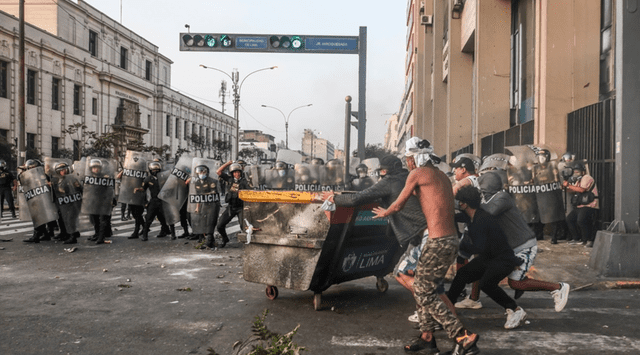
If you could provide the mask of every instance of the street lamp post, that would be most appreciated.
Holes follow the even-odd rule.
[[[231,80],[233,84],[234,104],[234,120],[236,121],[235,144],[235,152],[237,157],[239,145],[239,112],[240,94],[242,86],[245,80],[251,75],[260,71],[276,69],[278,67],[276,66],[269,67],[256,70],[248,74],[240,81],[239,78],[239,72],[236,68],[230,75],[226,72],[216,68],[210,67],[200,64],[200,67],[217,71],[222,73],[228,76]]]
[[[286,138],[285,145],[286,149],[288,149],[288,129],[289,119],[292,113],[296,110],[300,108],[312,106],[312,104],[303,105],[295,108],[289,112],[289,113],[286,117],[285,114],[281,110],[275,107],[262,104],[261,107],[272,108],[278,111],[282,114],[285,121]]]

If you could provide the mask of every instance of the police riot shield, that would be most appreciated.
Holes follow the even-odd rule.
[[[177,224],[180,220],[180,212],[181,204],[179,208],[177,204],[172,203],[162,200],[162,206],[166,223],[169,225]],[[158,182],[162,192],[162,190],[172,175],[173,169],[169,170],[164,170],[157,174]],[[186,199],[186,193],[185,196]]]
[[[204,234],[213,233],[218,217],[220,205],[220,197],[219,184],[218,180],[214,178],[219,164],[218,162],[210,159],[194,158],[192,165],[193,176],[190,181],[187,211],[190,213],[192,230],[194,234]],[[195,168],[200,165],[206,165],[209,169],[209,174],[204,178],[199,177],[195,172]]]
[[[279,149],[277,153],[276,161],[281,161],[285,162],[290,165],[292,165],[297,164],[302,162],[302,155],[298,152],[291,150],[283,149]]]
[[[379,177],[377,173],[377,172],[380,166],[379,159],[377,158],[369,158],[362,161],[362,164],[366,165],[368,168],[368,176],[370,176],[376,183],[379,179]]]
[[[320,170],[324,170],[324,165],[312,165],[305,163],[301,163],[294,166],[294,178],[295,184],[294,191],[321,191],[321,175]]]
[[[113,200],[115,196],[115,175],[118,165],[116,161],[111,159],[92,157],[87,157],[87,161],[85,171],[83,183],[83,198],[81,211],[83,214],[98,215],[111,215]]]
[[[265,164],[261,164],[259,165],[252,165],[245,168],[245,172],[247,180],[251,188],[257,190],[265,190],[269,188],[266,184],[266,180],[267,172],[271,169],[271,165]]]
[[[17,198],[19,210],[19,220],[22,221],[32,221],[31,216],[24,194],[24,190],[21,184],[19,182],[17,190]]]
[[[193,158],[189,155],[183,154],[171,170],[166,182],[157,196],[162,200],[179,209],[183,206],[188,197],[189,191],[189,186],[187,185],[187,181],[192,175],[192,170]]]
[[[509,146],[504,149],[512,155],[509,159],[509,163],[507,174],[509,184],[509,192],[514,198],[517,206],[523,215],[527,223],[535,223],[539,222],[539,216],[535,193],[535,188],[533,180],[533,166],[535,163],[535,153],[527,146]]]
[[[265,188],[272,190],[295,190],[295,171],[288,163],[283,169],[279,164],[271,169],[264,171],[265,179]]]
[[[508,167],[509,161],[509,155],[501,153],[497,153],[485,157],[480,167],[478,172],[481,173],[485,171],[492,170],[501,170],[506,171]]]
[[[139,206],[143,206],[145,203],[145,194],[133,192],[138,188],[141,188],[144,180],[149,174],[148,166],[149,156],[147,153],[129,150],[127,150],[124,162],[124,166],[122,171],[122,175],[120,179],[120,189],[118,197],[118,202],[121,203]]]
[[[72,167],[72,162],[70,159],[62,158],[57,158],[45,157],[44,160],[44,164],[45,174],[47,175],[51,178],[59,178],[60,176],[55,170],[55,166],[59,163],[65,163],[69,166],[69,170],[71,173]]]
[[[344,176],[344,166],[342,161],[338,159],[333,159],[326,162],[325,169],[326,173],[322,182],[321,181],[322,186],[331,190],[336,191],[343,191],[345,187]]]
[[[545,163],[539,163],[534,165],[534,183],[536,190],[536,200],[539,214],[540,222],[545,224],[565,220],[562,186],[562,183],[559,174],[557,161],[553,160]]]
[[[20,183],[22,187],[25,200],[29,210],[34,227],[36,227],[58,219],[58,213],[57,208],[53,201],[53,193],[43,167],[39,166],[28,170],[19,175]]]
[[[82,203],[82,189],[80,181],[74,176],[70,174],[61,177],[52,182],[56,205],[57,205],[67,233],[72,234],[79,230],[79,219]]]

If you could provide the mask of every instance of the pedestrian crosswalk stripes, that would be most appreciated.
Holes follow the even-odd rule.
[[[0,236],[13,236],[20,237],[30,235],[33,231],[33,224],[29,221],[20,221],[19,218],[13,218],[5,214],[0,221]],[[120,205],[113,209],[112,218],[112,225],[113,237],[127,237],[131,235],[134,229],[135,225],[133,218],[125,221],[121,221],[121,214]],[[81,232],[81,236],[86,237],[93,235],[93,229],[90,223],[87,215],[81,215],[80,220]],[[240,226],[236,218],[226,227],[229,234],[240,231]],[[154,236],[154,232],[160,232],[160,223],[155,220],[150,229],[150,236]],[[177,235],[181,235],[184,231],[178,222],[175,226]]]

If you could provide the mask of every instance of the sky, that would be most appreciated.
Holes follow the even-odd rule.
[[[286,117],[296,107],[311,104],[292,113],[289,119],[289,149],[300,150],[304,129],[316,130],[319,137],[327,139],[338,148],[344,149],[345,96],[353,96],[352,111],[358,110],[358,54],[303,54],[227,52],[179,52],[179,33],[187,31],[185,24],[190,25],[190,32],[358,36],[360,26],[367,26],[367,81],[366,92],[367,116],[366,143],[376,144],[383,143],[386,130],[385,121],[399,109],[404,87],[404,73],[406,25],[406,1],[375,2],[362,0],[325,0],[321,1],[293,0],[179,0],[85,0],[91,5],[116,21],[120,21],[120,7],[122,2],[122,24],[158,47],[160,53],[172,60],[172,88],[218,110],[222,108],[219,92],[222,80],[226,80],[230,92],[231,82],[224,74],[199,67],[200,63],[230,73],[237,67],[241,81],[252,71],[278,65],[277,69],[258,72],[248,77],[241,86],[239,115],[240,129],[260,130],[275,137],[277,142],[285,141],[285,117],[276,110],[261,105],[273,106],[281,110]],[[357,129],[351,128],[351,151],[357,150]],[[226,97],[225,113],[233,116],[232,97]]]

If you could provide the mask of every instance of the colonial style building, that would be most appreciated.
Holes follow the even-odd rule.
[[[190,149],[192,133],[206,142],[227,142],[230,148],[235,146],[236,123],[232,117],[176,91],[171,88],[171,60],[158,52],[158,47],[81,0],[76,3],[68,0],[31,0],[25,6],[26,120],[27,146],[45,156],[55,155],[60,149],[72,149],[77,153],[84,144],[81,133],[73,136],[63,133],[70,125],[83,124],[87,126],[86,131],[92,131],[98,134],[115,133],[123,138],[115,153],[123,157],[126,144],[141,139],[148,146],[169,148],[165,153],[170,157],[179,149]],[[14,141],[18,126],[19,40],[18,2],[0,3],[0,134],[10,142]],[[212,147],[203,155],[225,159],[235,157],[235,153],[217,151]]]

